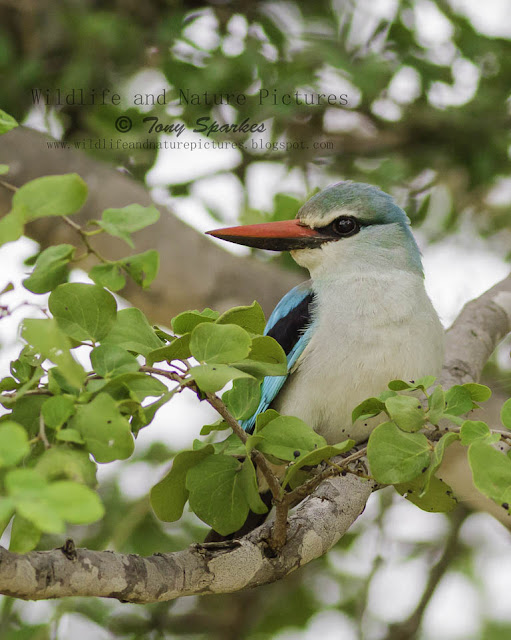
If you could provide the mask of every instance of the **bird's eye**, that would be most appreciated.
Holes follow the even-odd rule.
[[[332,224],[333,231],[338,235],[344,237],[348,237],[353,235],[357,233],[360,229],[359,223],[355,217],[349,216],[342,216],[335,220]]]

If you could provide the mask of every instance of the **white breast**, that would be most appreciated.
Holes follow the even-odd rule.
[[[443,330],[437,315],[425,291],[422,277],[400,270],[385,274],[372,272],[341,277],[335,280],[314,282],[317,304],[315,312],[315,333],[273,405],[281,413],[300,417],[331,443],[351,437],[359,441],[365,440],[377,422],[373,421],[351,424],[351,411],[361,401],[386,389],[389,381],[393,379],[413,380],[424,375],[437,375],[440,371],[443,359]]]

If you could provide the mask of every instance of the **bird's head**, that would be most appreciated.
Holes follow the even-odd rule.
[[[379,269],[390,267],[416,272],[422,274],[420,254],[410,229],[408,219],[404,211],[394,202],[393,198],[376,187],[368,184],[345,181],[333,185],[318,193],[303,205],[294,220],[290,220],[226,228],[207,232],[215,237],[251,247],[277,251],[290,251],[296,262],[310,271],[313,277],[335,272],[356,265],[361,269],[365,267]]]

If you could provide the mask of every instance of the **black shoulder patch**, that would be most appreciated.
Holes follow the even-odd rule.
[[[311,292],[295,307],[285,316],[278,320],[273,327],[269,330],[267,334],[275,339],[282,347],[287,356],[300,338],[303,331],[309,323],[311,319],[311,305],[315,295]]]

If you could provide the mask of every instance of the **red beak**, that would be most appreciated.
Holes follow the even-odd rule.
[[[220,239],[250,247],[276,251],[285,251],[318,247],[325,241],[333,239],[321,231],[305,226],[296,219],[251,225],[239,226],[209,231],[205,233]]]

